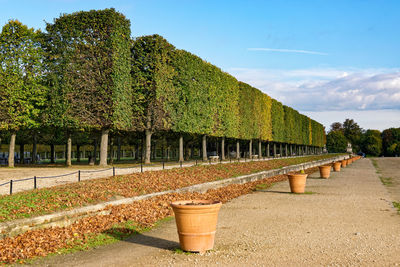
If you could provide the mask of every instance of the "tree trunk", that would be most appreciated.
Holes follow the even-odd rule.
[[[266,155],[268,159],[270,156],[270,144],[271,143],[267,142],[266,149]]]
[[[274,143],[273,146],[273,157],[275,158],[277,153],[276,152],[276,143]]]
[[[110,155],[109,162],[112,166],[114,157],[113,151],[114,149],[114,138],[110,137]]]
[[[24,164],[24,143],[23,143],[21,144],[20,145],[20,164]]]
[[[203,135],[202,140],[202,155],[203,153],[202,157],[203,161],[207,161],[208,157],[207,156],[207,136],[205,135]]]
[[[152,132],[149,130],[145,130],[145,144],[146,142],[145,149],[145,164],[149,164],[151,161],[151,140]]]
[[[179,140],[179,161],[182,162],[184,161],[184,152],[183,137],[184,136],[180,135]]]
[[[259,140],[258,145],[258,158],[261,159],[262,157],[262,144],[261,140]]]
[[[90,158],[89,163],[89,165],[93,165],[91,166],[95,165],[96,161],[97,151],[97,147],[98,141],[97,143],[97,139],[96,137],[93,141],[93,153]]]
[[[225,160],[225,137],[222,137],[221,144],[221,160]]]
[[[32,163],[35,164],[37,163],[37,135],[35,131],[33,134],[33,142],[32,157]]]
[[[107,129],[103,129],[101,133],[100,151],[100,164],[98,165],[105,167],[103,166],[107,166],[107,158],[108,142],[108,138],[109,130]]]
[[[120,161],[121,159],[121,138],[119,135],[117,138],[117,161]]]
[[[8,167],[14,167],[14,158],[15,144],[16,134],[14,131],[11,135],[9,148],[8,161]]]
[[[239,159],[240,159],[240,145],[239,141],[237,141],[236,146],[236,158]]]
[[[50,150],[51,148],[50,155],[51,153],[50,158],[50,163],[54,164],[55,162],[55,146],[54,144],[50,144]]]
[[[68,134],[67,141],[67,151],[66,166],[71,166],[72,164],[71,156],[72,152],[72,139],[70,134]]]
[[[251,160],[252,156],[252,140],[250,140],[249,143],[249,157]]]
[[[80,145],[77,145],[76,148],[77,149],[76,154],[77,152],[76,156],[77,162],[80,162],[81,157],[80,152]]]

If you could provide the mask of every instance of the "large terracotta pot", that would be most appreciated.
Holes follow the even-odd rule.
[[[345,159],[341,161],[341,167],[345,168],[347,165],[347,160]]]
[[[347,161],[347,165],[350,165],[352,163],[350,158],[345,161]]]
[[[330,176],[331,166],[329,165],[322,165],[324,166],[319,166],[320,173],[320,177],[323,178],[329,178]]]
[[[339,172],[341,168],[341,163],[342,165],[341,161],[338,161],[333,163],[333,168],[335,172]]]
[[[202,253],[213,248],[215,236],[218,214],[222,203],[217,201],[203,200],[185,200],[183,201],[178,201],[171,203],[171,205],[175,214],[175,218],[178,232],[181,249],[185,251],[198,252]]]
[[[292,193],[304,193],[305,189],[306,181],[308,174],[288,174],[288,176],[290,187]]]

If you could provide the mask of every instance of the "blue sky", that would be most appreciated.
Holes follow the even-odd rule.
[[[82,10],[99,9],[113,7],[132,21],[132,36],[138,36],[157,33],[163,36],[176,47],[187,50],[216,65],[239,79],[256,87],[282,102],[321,122],[328,128],[331,123],[349,118],[355,119],[363,128],[384,129],[390,127],[400,127],[400,37],[398,28],[400,24],[400,1],[358,1],[354,0],[287,1],[216,1],[199,0],[163,1],[152,0],[142,1],[85,1],[71,0],[37,1],[16,1],[1,0],[0,21],[3,25],[11,18],[19,20],[31,27],[44,29],[45,25],[44,21],[50,22],[61,14]]]

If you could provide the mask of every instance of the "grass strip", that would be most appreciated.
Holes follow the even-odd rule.
[[[107,201],[122,197],[132,197],[149,193],[181,188],[192,185],[249,174],[317,160],[326,159],[338,155],[320,155],[316,156],[312,156],[281,159],[277,159],[266,161],[260,161],[196,166],[184,168],[178,168],[125,175],[114,176],[52,187],[26,191],[11,195],[6,195],[0,196],[0,222],[29,217],[53,213],[59,211]]]

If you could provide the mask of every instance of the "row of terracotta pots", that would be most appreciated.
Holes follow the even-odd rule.
[[[218,201],[200,200],[185,200],[171,203],[171,205],[175,214],[175,218],[178,231],[180,245],[182,250],[186,251],[202,253],[213,248],[218,217],[218,213],[221,207],[222,203]],[[304,193],[305,189],[306,181],[308,174],[302,173],[288,175],[290,187],[292,193]],[[345,160],[335,162],[331,165],[327,165],[319,166],[320,174],[321,178],[330,178],[331,166],[337,173],[341,167],[345,167],[350,164],[361,157],[353,157]]]
[[[334,162],[330,165],[327,165],[319,166],[320,176],[321,178],[325,178],[326,179],[330,177],[331,168],[333,167],[334,172],[339,172],[342,166],[344,168],[348,165],[357,160],[361,158],[360,156],[354,156],[343,160]],[[303,174],[301,173],[299,174],[290,174],[288,175],[290,187],[292,193],[304,193],[306,184],[307,174]]]

